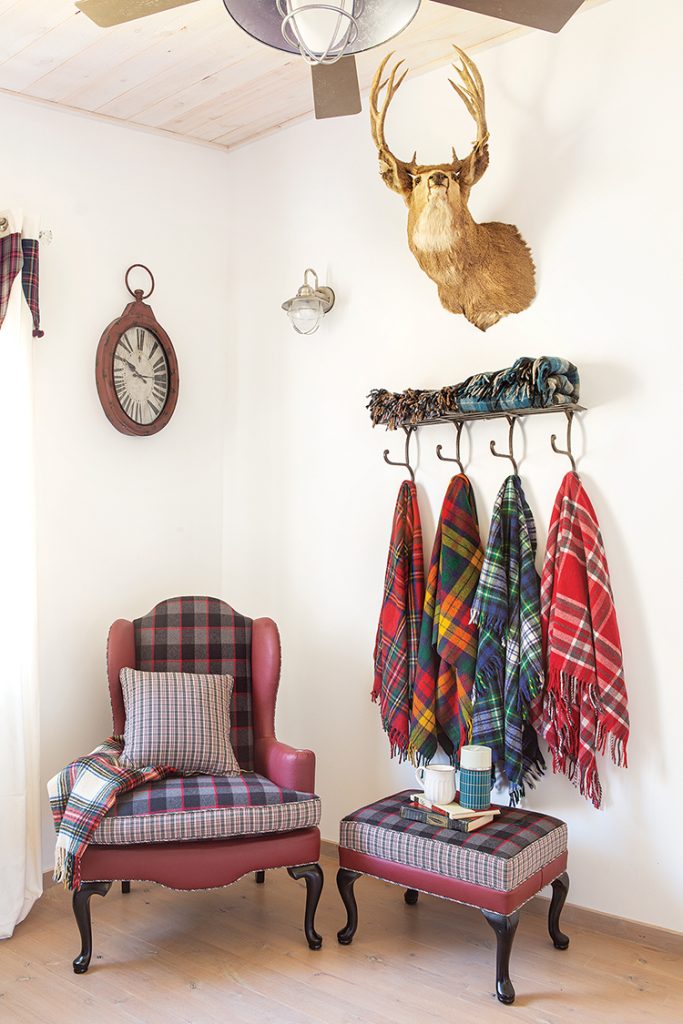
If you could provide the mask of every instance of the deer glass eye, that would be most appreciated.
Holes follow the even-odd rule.
[[[418,176],[413,178],[413,186],[418,186],[422,179],[421,176]]]

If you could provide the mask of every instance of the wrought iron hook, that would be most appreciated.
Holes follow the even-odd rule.
[[[577,470],[576,462],[571,449],[571,432],[573,420],[573,410],[565,410],[565,414],[567,419],[566,442],[567,447],[566,450],[558,448],[556,443],[557,437],[556,433],[551,435],[551,446],[554,452],[561,455],[566,455],[570,460],[573,472],[578,475]]]
[[[496,442],[493,440],[490,441],[490,452],[496,457],[509,459],[512,463],[514,471],[514,475],[519,476],[517,463],[514,457],[513,448],[513,436],[515,423],[517,418],[514,416],[507,416],[509,427],[508,445],[509,453],[500,453],[496,451]]]
[[[460,451],[461,435],[464,425],[464,421],[454,421],[454,426],[456,430],[456,454],[455,458],[443,456],[442,453],[443,446],[439,443],[436,447],[436,456],[442,461],[457,463],[461,474],[465,473],[464,467],[461,458]]]
[[[399,466],[407,468],[412,481],[415,482],[415,476],[414,471],[410,464],[409,457],[409,449],[411,436],[416,430],[416,426],[403,426],[406,435],[405,446],[405,462],[400,462],[389,459],[390,450],[385,448],[383,455],[384,461],[391,466]]]

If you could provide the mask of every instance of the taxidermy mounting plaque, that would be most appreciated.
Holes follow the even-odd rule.
[[[483,82],[474,62],[456,46],[463,68],[453,65],[460,78],[460,85],[450,82],[476,123],[477,137],[472,150],[464,159],[459,159],[453,147],[451,162],[438,165],[418,165],[416,153],[410,162],[400,161],[390,150],[385,140],[384,129],[387,109],[408,71],[399,72],[402,60],[383,78],[390,55],[383,60],[375,76],[370,95],[372,135],[379,154],[380,174],[386,185],[403,197],[408,209],[408,244],[420,266],[437,285],[439,297],[445,309],[464,316],[483,332],[507,314],[521,312],[530,305],[535,295],[534,264],[528,247],[515,226],[496,222],[476,223],[468,209],[470,191],[487,169],[489,158]]]

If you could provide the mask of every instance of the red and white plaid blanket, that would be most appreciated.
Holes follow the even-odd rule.
[[[564,773],[597,808],[602,804],[602,791],[596,764],[596,751],[604,754],[609,736],[612,760],[619,766],[627,766],[626,748],[629,732],[629,720],[620,639],[603,542],[594,509],[577,475],[568,472],[563,481],[553,507],[541,584],[541,609],[547,683],[542,702],[535,705],[534,712],[550,748],[554,771]]]
[[[120,794],[171,774],[171,769],[159,766],[150,766],[137,769],[123,767],[118,760],[124,745],[120,738],[110,737],[89,754],[71,763],[48,782],[48,793],[55,827],[57,833],[54,880],[63,883],[67,889],[78,889],[80,885],[80,863],[91,836]]]

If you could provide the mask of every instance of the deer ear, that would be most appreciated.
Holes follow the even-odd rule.
[[[379,158],[379,170],[381,178],[388,187],[399,194],[405,197],[412,191],[412,179],[410,175],[404,167],[390,155],[381,152]]]
[[[489,155],[488,144],[485,143],[480,147],[475,146],[472,152],[462,163],[460,171],[460,180],[461,184],[469,188],[476,184],[487,168],[489,163]]]

